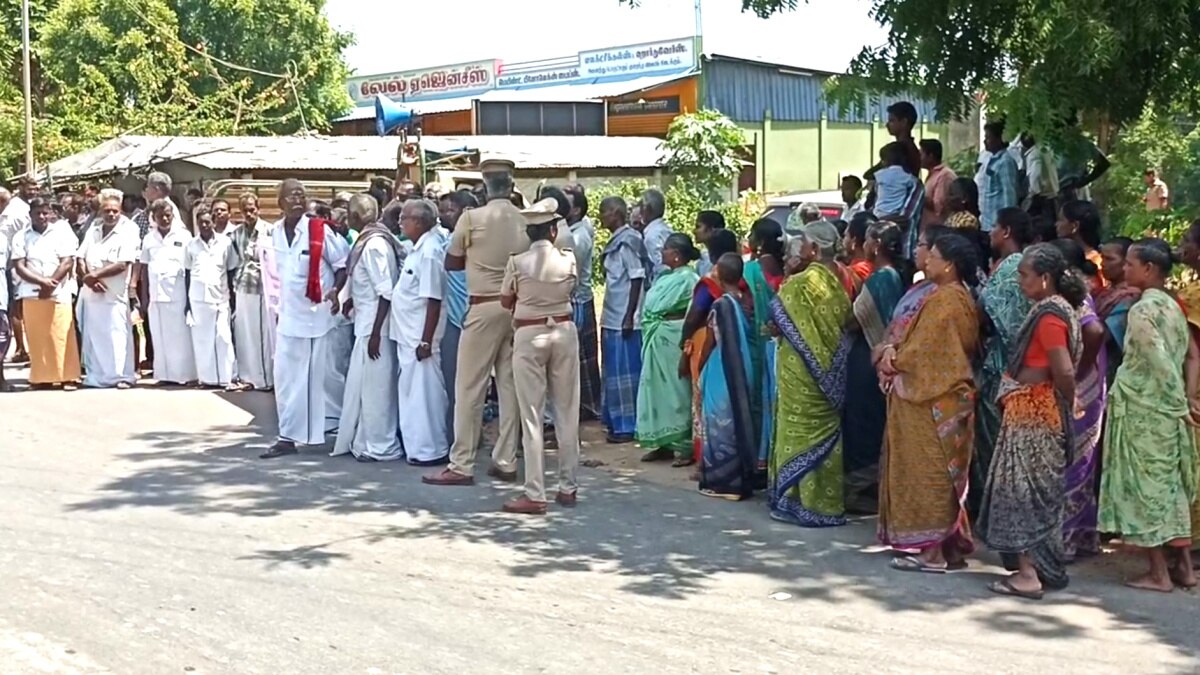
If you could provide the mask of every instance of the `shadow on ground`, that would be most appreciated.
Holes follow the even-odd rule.
[[[1055,606],[1102,609],[1121,631],[1145,631],[1190,660],[1200,655],[1200,638],[1194,628],[1200,615],[1195,594],[1178,592],[1168,597],[1121,588],[1121,576],[1133,573],[1137,562],[1113,555],[1075,567],[1072,588],[1024,611],[1011,611],[1011,602],[991,596],[983,587],[993,576],[978,571],[949,575],[907,575],[887,569],[888,555],[874,547],[874,520],[860,520],[833,530],[804,530],[770,521],[761,498],[739,504],[706,499],[692,491],[645,483],[628,477],[583,469],[579,509],[553,509],[545,519],[499,514],[500,502],[517,491],[485,479],[474,488],[436,488],[420,484],[421,470],[398,463],[360,464],[346,457],[328,458],[328,447],[307,449],[299,456],[266,463],[255,458],[269,444],[274,415],[263,400],[220,394],[257,415],[249,426],[217,426],[198,432],[153,431],[130,434],[130,450],[117,458],[133,468],[95,490],[99,496],[70,506],[73,511],[98,511],[135,507],[167,508],[185,515],[230,514],[255,518],[313,510],[336,514],[412,514],[412,526],[383,526],[348,538],[256,553],[248,558],[269,567],[292,566],[307,568],[335,565],[349,556],[334,549],[349,539],[372,544],[396,539],[497,543],[519,554],[508,570],[515,577],[533,578],[550,573],[594,571],[618,575],[626,592],[668,600],[715,590],[721,575],[751,575],[767,581],[774,591],[794,599],[835,604],[850,598],[865,599],[890,612],[939,611],[990,602],[1006,604],[979,615],[980,628],[1044,640],[1083,636],[1095,627],[1072,619],[1072,613],[1042,611]],[[487,459],[481,452],[480,477]],[[1166,621],[1163,614],[1188,620]],[[985,566],[972,560],[975,571]]]

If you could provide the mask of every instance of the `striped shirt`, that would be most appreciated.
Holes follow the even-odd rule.
[[[983,230],[990,232],[996,223],[997,215],[1001,209],[1018,206],[1018,169],[1016,161],[1006,148],[992,154],[983,168],[980,195],[980,222]]]

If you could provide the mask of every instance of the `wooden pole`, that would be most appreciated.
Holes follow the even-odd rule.
[[[22,0],[22,42],[23,76],[24,116],[25,148],[25,174],[32,177],[36,169],[34,162],[33,131],[31,88],[31,76],[29,0]]]

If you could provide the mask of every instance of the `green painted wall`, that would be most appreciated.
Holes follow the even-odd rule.
[[[892,140],[882,122],[871,124],[832,123],[824,120],[818,122],[778,122],[767,116],[762,123],[739,123],[748,143],[755,146],[755,167],[757,190],[771,194],[837,189],[839,176],[846,173],[860,174],[876,163],[879,149]],[[935,138],[945,142],[949,132],[949,125],[921,124],[915,135],[919,138]],[[946,155],[952,154],[952,149],[947,148]]]

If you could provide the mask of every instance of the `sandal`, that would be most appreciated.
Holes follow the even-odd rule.
[[[703,496],[727,500],[730,501],[741,501],[743,496],[717,492],[710,489],[700,489],[699,491]]]
[[[664,461],[674,458],[674,453],[667,449],[661,448],[657,448],[644,453],[639,461],[644,463],[648,463]]]
[[[696,463],[694,458],[690,456],[685,457],[681,457],[677,458],[672,462],[671,466],[675,468],[681,468],[691,466]]]
[[[892,558],[890,565],[891,568],[899,571],[932,574],[946,574],[949,568],[948,564],[944,563],[940,566],[928,564],[916,556],[901,556]]]
[[[1013,597],[1030,600],[1041,600],[1044,596],[1044,590],[1040,589],[1035,591],[1025,591],[1014,587],[1008,579],[998,580],[987,585],[988,590],[999,595]]]

